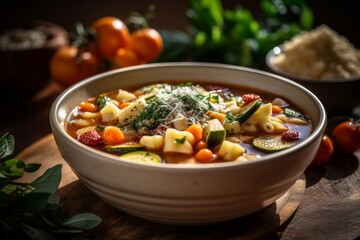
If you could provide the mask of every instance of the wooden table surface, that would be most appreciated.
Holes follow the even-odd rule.
[[[360,236],[360,169],[359,165],[360,155],[360,151],[352,155],[346,155],[337,153],[329,163],[324,166],[317,168],[308,168],[305,173],[306,187],[300,203],[296,211],[288,223],[280,227],[275,235],[268,238],[281,239],[314,239],[339,240],[354,239]],[[48,87],[34,97],[20,102],[7,102],[4,110],[0,114],[0,135],[10,131],[15,137],[15,154],[21,153],[31,145],[51,133],[51,131],[48,119],[50,107],[55,99],[64,89],[51,82]],[[226,236],[214,235],[205,239],[230,239]],[[140,221],[133,217],[131,220],[135,227],[140,231],[142,225],[135,225]],[[245,239],[234,236],[229,238],[234,239]],[[82,186],[79,181],[75,184]],[[166,239],[180,239],[169,237]],[[117,217],[112,213],[112,218]],[[162,239],[153,237],[150,239]],[[72,198],[66,196],[62,196],[65,198]]]

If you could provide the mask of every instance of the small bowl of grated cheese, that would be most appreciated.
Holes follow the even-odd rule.
[[[356,49],[348,40],[326,25],[322,25],[310,31],[303,32],[271,50],[266,57],[266,63],[269,70],[277,74],[288,78],[304,86],[314,93],[321,101],[324,105],[329,116],[340,115],[355,115],[359,114],[360,99],[358,95],[360,88],[360,50]]]

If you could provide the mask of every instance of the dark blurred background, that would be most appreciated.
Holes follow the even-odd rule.
[[[80,0],[76,1],[72,0],[52,1],[28,0],[14,0],[10,1],[2,2],[0,10],[0,30],[8,26],[15,26],[34,19],[50,21],[60,25],[69,31],[73,31],[76,23],[81,22],[88,25],[98,18],[107,15],[116,16],[124,20],[131,11],[137,11],[143,13],[149,4],[155,4],[157,8],[156,12],[157,16],[149,23],[154,27],[160,29],[175,29],[186,30],[187,22],[185,12],[189,5],[189,0],[183,0],[178,1],[142,0],[124,1],[116,0]],[[355,2],[350,0],[318,0],[314,1],[307,1],[314,14],[314,25],[326,24],[348,39],[355,47],[360,48],[360,28],[356,25],[359,21],[358,9],[355,6]],[[255,18],[261,17],[260,0],[222,0],[224,7],[232,7],[237,4],[251,11]]]

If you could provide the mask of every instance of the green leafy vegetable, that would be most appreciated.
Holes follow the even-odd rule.
[[[91,213],[82,213],[66,218],[61,210],[62,205],[59,198],[56,194],[61,178],[61,164],[52,167],[48,169],[39,177],[31,183],[21,183],[12,181],[13,179],[22,176],[24,172],[34,172],[42,165],[37,163],[27,164],[22,160],[10,159],[13,152],[15,144],[15,139],[11,134],[7,133],[0,140],[0,169],[0,221],[1,239],[75,239],[85,239],[79,234],[96,226],[101,222],[101,218]]]
[[[110,98],[106,96],[98,96],[95,100],[95,104],[97,105],[98,109],[99,110],[100,110],[106,106],[107,102],[111,101],[110,100]]]
[[[14,178],[18,178],[22,176],[24,172],[33,172],[40,168],[41,164],[35,163],[26,164],[23,160],[13,159],[9,159],[13,153],[14,152],[15,142],[14,136],[8,133],[5,133],[0,139],[0,173],[5,176],[7,177]]]
[[[175,139],[176,143],[180,144],[184,144],[186,139],[186,136],[182,137],[184,138],[179,139],[177,138]]]
[[[161,33],[164,40],[164,49],[163,53],[158,60],[159,62],[178,61],[199,61],[224,63],[259,68],[264,68],[265,64],[265,56],[269,50],[289,39],[303,30],[311,30],[313,23],[313,14],[305,0],[262,0],[259,6],[263,13],[263,17],[257,20],[251,12],[240,5],[236,5],[233,9],[224,9],[220,0],[190,0],[190,8],[187,10],[186,15],[190,24],[189,32],[173,31],[162,31]]]
[[[6,133],[0,139],[0,160],[5,159],[6,159],[13,154],[15,142],[13,135]]]

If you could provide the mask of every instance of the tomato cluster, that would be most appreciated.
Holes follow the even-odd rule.
[[[72,45],[58,49],[53,56],[50,63],[50,71],[52,78],[63,86],[67,87],[83,79],[104,71],[119,68],[142,64],[154,61],[159,57],[163,50],[163,41],[159,32],[155,29],[148,26],[132,31],[131,32],[125,22],[118,18],[110,16],[97,19],[89,28],[92,32],[92,38],[86,39],[86,43],[80,46]]]
[[[341,122],[337,124],[333,130],[332,129],[331,135],[325,134],[323,137],[319,148],[317,154],[312,163],[312,166],[319,166],[323,165],[329,161],[332,157],[335,150],[339,151],[346,154],[351,154],[360,149],[360,122],[353,119],[349,119]]]

